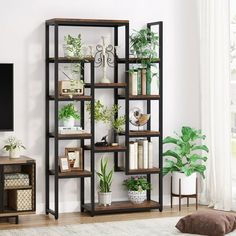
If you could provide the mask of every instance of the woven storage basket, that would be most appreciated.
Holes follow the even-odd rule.
[[[5,187],[22,186],[29,186],[29,176],[28,174],[18,173],[6,173],[4,176],[4,183]]]
[[[25,190],[10,190],[9,192],[8,199],[9,207],[15,210],[20,211],[27,211],[32,210],[32,189],[29,189]]]

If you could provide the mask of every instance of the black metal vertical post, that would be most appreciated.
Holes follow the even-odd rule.
[[[54,123],[55,127],[54,134],[55,134],[54,141],[54,146],[55,154],[54,152],[55,173],[54,180],[55,196],[55,219],[58,219],[58,197],[59,193],[58,184],[58,173],[59,169],[58,156],[58,143],[59,145],[58,138],[58,68],[58,45],[58,38],[59,34],[58,30],[58,26],[59,25],[55,24],[54,29],[54,41],[55,39],[54,46],[54,51],[55,63],[54,72],[55,76],[54,80],[55,92],[54,111]]]
[[[163,157],[162,159],[163,147],[162,145],[163,141],[163,22],[160,22],[159,25],[159,56],[160,60],[159,67],[159,93],[160,97],[159,104],[159,130],[160,134],[159,141],[159,167],[161,170],[161,172],[159,176],[159,195],[160,211],[164,210],[163,209],[163,176],[162,172],[163,164]]]
[[[94,143],[95,135],[94,116],[94,106],[95,102],[94,85],[94,72],[95,74],[94,67],[94,61],[92,61],[90,67],[91,65],[91,100],[91,133],[92,134],[91,141],[91,170],[92,174],[91,179],[91,216],[94,216],[95,212],[95,163]]]
[[[118,66],[117,59],[117,55],[115,52],[114,69],[114,82],[117,83],[118,83]],[[118,26],[114,27],[114,46],[118,46]],[[118,154],[116,151],[114,154],[114,168],[116,172],[118,169]],[[118,90],[116,87],[114,90],[114,104],[118,105]],[[114,137],[114,142],[117,142],[117,135],[115,132]],[[118,114],[115,114],[114,118],[116,119],[118,118]]]
[[[147,100],[147,114],[151,114],[151,100]],[[147,130],[151,130],[151,116],[147,124]],[[151,190],[148,190],[147,193],[147,200],[151,200]],[[149,174],[147,174],[147,180],[151,185],[151,175]],[[147,70],[149,69],[151,72],[151,65],[148,65]],[[147,138],[149,143],[151,141],[151,137],[150,137]],[[148,28],[150,29],[150,27],[148,24],[147,27]]]
[[[45,97],[45,124],[46,122],[45,129],[45,154],[45,167],[46,165],[45,172],[45,176],[46,174],[45,181],[45,188],[46,210],[45,208],[46,214],[48,214],[49,204],[49,61],[48,63],[49,57],[49,26],[46,22],[45,29],[45,38],[46,36],[45,44],[46,42],[45,49],[45,58],[46,56],[45,65],[45,92],[46,90]]]
[[[81,177],[80,182],[80,198],[81,212],[84,212],[84,207],[83,209],[84,201],[84,195],[85,197],[84,188],[84,179],[85,178]],[[84,111],[84,102],[82,99],[80,108],[81,120],[81,126],[83,130],[85,129],[84,114],[85,116]],[[83,165],[82,167],[84,171],[84,165],[85,167],[84,160],[85,162],[84,153],[85,155],[84,148],[84,139],[82,139],[81,142],[82,151]],[[82,79],[84,82],[84,63],[81,63],[81,71]],[[85,94],[85,91],[84,92]]]
[[[125,171],[127,175],[129,171],[129,71],[128,73],[129,67],[129,24],[126,24],[125,27],[125,81],[127,85],[125,91],[125,116],[126,120],[125,131],[125,145],[127,148],[126,152],[124,153],[126,154],[125,159]]]

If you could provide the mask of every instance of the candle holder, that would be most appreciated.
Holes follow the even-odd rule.
[[[114,67],[114,51],[113,53],[114,47],[110,44],[107,45],[105,41],[105,37],[103,35],[102,38],[102,44],[98,44],[96,47],[95,60],[95,67],[101,67],[102,65],[103,71],[103,76],[101,80],[99,81],[102,83],[111,83],[110,79],[108,78],[106,74],[107,70],[107,66],[112,67]]]

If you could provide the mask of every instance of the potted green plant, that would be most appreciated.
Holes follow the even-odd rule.
[[[12,158],[19,158],[20,156],[20,150],[22,149],[26,149],[25,147],[20,140],[19,140],[15,137],[10,137],[4,142],[6,143],[3,148],[4,150],[9,151],[9,157]]]
[[[100,99],[99,101],[98,99],[96,102],[95,100],[94,111],[94,117],[96,122],[102,122],[109,125],[110,128],[111,126],[111,133],[114,133],[121,132],[124,130],[125,120],[125,116],[119,116],[116,118],[115,119],[115,115],[118,115],[118,113],[121,108],[122,107],[116,104],[115,104],[110,108],[101,103]],[[91,105],[89,102],[86,107],[86,111],[91,115]]]
[[[172,173],[173,188],[172,191],[175,194],[179,194],[179,178],[181,181],[181,194],[185,194],[188,195],[196,193],[196,173],[199,173],[205,179],[204,173],[206,169],[204,162],[208,161],[207,160],[207,156],[203,155],[203,151],[204,152],[208,153],[209,151],[207,146],[203,144],[200,144],[200,141],[205,140],[206,136],[202,134],[201,130],[197,130],[190,127],[183,126],[181,130],[181,134],[178,134],[174,137],[167,136],[163,141],[163,144],[173,144],[174,146],[173,148],[169,149],[163,153],[163,157],[169,157],[165,159],[166,165],[163,169],[163,175],[167,175],[168,173]]]
[[[74,37],[68,34],[68,35],[64,37],[65,44],[64,45],[64,52],[66,57],[77,57],[81,58],[82,56],[82,51],[81,53],[82,47],[81,34],[77,34],[79,35],[76,37]]]
[[[111,185],[112,183],[113,169],[109,171],[107,170],[108,166],[108,160],[103,160],[103,158],[102,157],[100,164],[100,172],[96,172],[99,178],[99,186],[98,199],[99,205],[105,205],[103,206],[111,205],[112,199]]]
[[[146,68],[147,88],[147,95],[151,95],[151,84],[152,76],[154,76],[151,72],[151,66],[153,62],[157,57],[157,53],[158,41],[159,38],[157,34],[149,29],[150,28],[144,28],[138,31],[134,30],[134,33],[130,35],[131,51],[137,58],[141,59],[141,63],[144,68]]]
[[[131,202],[135,204],[140,204],[144,202],[146,200],[147,192],[151,187],[151,185],[147,180],[145,176],[137,176],[135,177],[131,176],[131,177],[125,180],[124,180],[123,184],[128,190],[128,197]]]
[[[68,128],[74,127],[75,123],[75,120],[80,120],[80,116],[73,103],[69,103],[71,104],[68,104],[62,107],[59,111],[59,119],[64,121],[63,122],[65,127],[70,127]]]

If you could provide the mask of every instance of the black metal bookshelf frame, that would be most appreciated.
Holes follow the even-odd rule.
[[[159,57],[156,61],[159,65],[159,95],[139,96],[129,96],[129,76],[128,72],[130,63],[141,63],[138,59],[134,60],[129,58],[129,21],[123,20],[100,20],[62,19],[59,18],[46,21],[46,44],[45,51],[46,57],[45,66],[46,90],[45,111],[46,117],[45,136],[46,140],[45,151],[46,181],[45,179],[46,193],[46,214],[53,214],[56,220],[59,216],[59,211],[58,207],[59,203],[59,179],[66,178],[80,178],[80,190],[81,212],[88,211],[93,216],[97,214],[145,211],[158,208],[161,212],[163,206],[162,192],[162,129],[163,83],[163,60],[162,56],[163,40],[163,29],[162,22],[157,22],[146,24],[150,28],[154,25],[159,25]],[[118,46],[119,27],[125,27],[125,58],[115,58],[114,67],[114,83],[108,84],[103,84],[95,83],[95,76],[94,59],[89,59],[83,60],[76,58],[65,58],[59,57],[59,44],[58,39],[60,26],[98,27],[109,27],[114,29],[114,45]],[[128,202],[114,202],[110,207],[100,207],[95,202],[95,154],[104,152],[109,152],[114,153],[114,161],[115,171],[125,171],[125,175],[138,174],[145,174],[151,183],[151,174],[159,174],[159,202],[151,201],[151,191],[147,191],[147,200],[144,204],[136,206]],[[119,135],[124,135],[125,139],[125,146],[117,148],[103,149],[95,147],[94,143],[95,131],[94,113],[95,89],[114,89],[114,104],[118,104],[121,99],[125,100],[125,115],[126,119],[125,132],[116,136],[114,142]],[[84,76],[84,64],[89,62],[90,66],[91,81],[89,84],[85,84],[85,88],[90,88],[90,96],[79,96],[72,99],[62,97],[58,95],[59,67],[59,63],[78,63],[79,61],[82,65],[82,73]],[[91,101],[91,127],[90,134],[82,135],[62,135],[58,134],[58,105],[60,101],[72,101],[74,100],[80,101],[81,125],[84,128],[85,101]],[[152,137],[159,137],[159,168],[129,171],[129,139],[132,137],[146,137],[150,141]],[[59,173],[59,163],[58,152],[60,140],[68,140],[70,139],[80,139],[83,150],[83,159],[86,151],[90,151],[91,160],[90,161],[90,171]],[[148,132],[144,133],[141,132],[134,134],[129,131],[129,104],[130,100],[143,100],[147,102],[147,113],[151,113],[151,101],[155,100],[159,101],[159,131],[152,132],[150,120],[147,125]],[[91,179],[91,198],[90,203],[85,203],[85,183],[83,179],[87,177]],[[50,176],[54,176],[54,210],[51,209],[49,202],[49,189],[50,191],[49,180]],[[54,86],[55,90],[54,95],[49,93],[49,77],[50,63],[54,63]],[[54,30],[54,57],[50,59],[49,50],[49,30],[51,26]],[[54,102],[54,133],[50,132],[49,120],[49,108],[50,102]],[[50,159],[49,155],[50,147],[49,143],[51,138],[54,140],[54,169],[50,171]],[[125,64],[125,83],[119,83],[118,79],[119,67],[120,64]],[[118,166],[118,152],[125,152],[125,169]],[[84,140],[89,139],[91,143],[89,147],[85,145]],[[118,89],[124,89],[124,95],[118,95]]]

